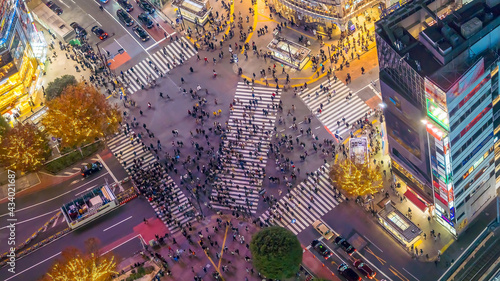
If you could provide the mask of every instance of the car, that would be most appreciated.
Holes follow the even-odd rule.
[[[317,220],[311,225],[327,240],[331,239],[334,235],[335,235],[331,229],[322,222],[320,220]]]
[[[150,14],[153,14],[155,11],[155,7],[154,9],[153,5],[148,2],[144,0],[141,0],[137,1],[138,6],[142,9]]]
[[[117,1],[121,7],[127,11],[128,12],[132,11],[134,8],[131,3],[127,0],[117,0]]]
[[[358,259],[359,260],[355,260],[353,264],[360,272],[364,274],[367,278],[372,279],[376,276],[376,272],[370,268],[367,264]]]
[[[346,239],[341,236],[337,236],[335,239],[335,243],[341,247],[347,254],[352,255],[356,250]]]
[[[102,3],[105,4],[109,2],[109,0],[98,0]]]
[[[76,22],[72,22],[70,25],[75,31],[77,37],[83,37],[87,35],[87,34],[86,30],[77,23]]]
[[[98,26],[93,26],[91,30],[99,39],[103,40],[107,38],[108,37],[108,33],[106,33],[103,29]]]
[[[48,1],[46,4],[46,6],[50,8],[52,11],[58,15],[61,15],[63,12],[63,10],[57,5],[53,2],[52,1]]]
[[[311,243],[311,246],[326,259],[327,259],[332,256],[332,253],[324,244],[317,240],[313,240]]]
[[[337,269],[342,276],[349,281],[361,281],[362,279],[354,270],[350,268],[344,263],[343,263],[339,265],[338,269]]]
[[[149,40],[149,38],[150,38],[148,34],[141,26],[137,25],[133,27],[133,29],[134,33],[144,42]]]
[[[126,11],[122,9],[118,9],[117,12],[117,14],[118,18],[128,26],[130,26],[134,24],[134,20],[133,19]]]
[[[142,13],[138,15],[138,20],[142,23],[149,29],[153,27],[154,25],[154,23],[151,17],[148,13]]]
[[[94,163],[90,163],[81,168],[81,175],[85,178],[101,170],[102,170],[103,166],[99,161],[95,161]]]

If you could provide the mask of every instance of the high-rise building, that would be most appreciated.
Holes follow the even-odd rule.
[[[500,38],[500,0],[475,0],[454,11],[450,11],[439,1],[425,0],[410,3],[376,23],[376,37],[380,70],[380,81],[389,149],[395,180],[406,188],[405,196],[418,207],[430,214],[454,234],[459,235],[490,201],[496,197],[500,179],[500,103],[498,75]]]
[[[43,63],[46,57],[47,45],[42,33],[37,30],[32,17],[25,2],[21,0],[0,0],[0,13],[1,17],[0,32],[0,113],[6,117],[9,118],[23,114],[34,103],[32,94],[36,91],[38,78],[43,71]]]

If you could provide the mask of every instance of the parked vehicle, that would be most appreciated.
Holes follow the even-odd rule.
[[[117,1],[121,7],[127,11],[128,12],[132,11],[134,8],[132,4],[127,0],[117,0]]]
[[[335,235],[331,229],[322,222],[320,220],[317,220],[311,225],[327,240],[331,239],[334,235]]]
[[[138,1],[137,2],[138,6],[142,9],[150,14],[153,14],[155,11],[155,9],[152,4],[151,4],[145,0],[140,0]]]
[[[355,260],[353,264],[363,275],[370,279],[372,279],[376,276],[376,272],[370,268],[367,264],[358,259],[359,260]]]
[[[117,11],[117,15],[120,21],[124,22],[127,26],[130,26],[134,24],[134,20],[133,19],[126,11],[122,9],[118,9]]]
[[[70,25],[75,31],[77,37],[85,37],[87,34],[86,30],[81,26],[77,23],[76,22],[72,22]]]
[[[347,254],[352,255],[356,250],[346,239],[341,236],[337,236],[335,239],[335,243],[341,247]]]
[[[148,34],[141,26],[137,25],[133,27],[133,29],[134,33],[144,42],[149,40],[149,36]]]
[[[340,274],[341,275],[346,279],[349,281],[361,281],[362,279],[354,270],[350,268],[344,263],[343,262],[340,266],[339,264],[338,270]]]
[[[151,28],[154,26],[154,23],[150,15],[149,14],[144,12],[144,13],[139,14],[138,19],[138,20],[146,26],[146,28],[150,29]]]
[[[107,38],[108,37],[108,33],[106,33],[103,29],[98,26],[93,26],[91,30],[100,40],[103,40]]]
[[[324,244],[317,240],[313,240],[311,243],[311,246],[326,259],[327,259],[332,256],[332,253]]]
[[[64,12],[63,11],[58,5],[51,1],[50,1],[46,3],[46,7],[47,5],[52,11],[58,15],[60,15]]]
[[[85,166],[81,168],[81,175],[85,178],[101,170],[102,170],[103,166],[99,161],[95,161],[94,163],[90,163]]]

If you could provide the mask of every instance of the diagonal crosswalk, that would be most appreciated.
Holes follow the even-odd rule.
[[[255,213],[257,208],[266,165],[270,141],[274,133],[273,129],[277,114],[281,92],[267,87],[252,87],[240,82],[237,87],[228,123],[228,129],[224,137],[224,148],[222,158],[222,168],[218,174],[218,179],[212,192],[211,200],[213,208],[222,209],[239,208],[244,211]]]
[[[180,222],[181,225],[194,220],[196,211],[188,198],[184,194],[170,177],[165,170],[162,169],[163,173],[163,179],[165,182],[166,186],[173,186],[170,189],[165,191],[172,200],[163,202],[169,206],[162,206],[153,200],[150,203],[156,213],[162,220],[173,234],[181,230],[176,222]],[[148,150],[146,146],[142,146],[135,141],[132,141],[132,135],[135,133],[131,130],[126,136],[123,132],[108,141],[107,145],[114,155],[116,155],[122,165],[130,175],[134,164],[134,159],[140,159],[143,167],[157,163],[156,157]],[[159,211],[163,208],[170,211],[173,219],[169,219]]]
[[[124,76],[118,76],[118,78],[127,88],[131,94],[132,94],[141,89],[142,89],[142,85],[146,86],[153,80],[162,77],[172,69],[174,68],[191,57],[196,55],[197,52],[188,40],[182,37],[178,41],[174,41],[140,62],[131,68],[134,70],[124,71]]]
[[[356,130],[352,130],[352,125],[361,119],[365,120],[365,115],[370,113],[371,108],[354,93],[349,100],[345,100],[350,91],[340,80],[332,80],[326,81],[319,85],[313,88],[309,88],[301,92],[300,96],[309,109],[317,115],[319,120],[326,126],[331,133],[342,136]],[[321,108],[321,104],[323,107],[320,114],[317,110]],[[326,87],[330,89],[326,92],[322,89]],[[343,122],[343,118],[345,118],[345,122]]]
[[[328,173],[330,169],[330,165],[326,163],[310,176],[296,187],[288,194],[282,197],[277,204],[262,214],[259,218],[266,223],[272,225],[276,224],[289,229],[296,235],[302,231],[314,222],[330,211],[342,201],[340,193],[334,189],[328,177]]]

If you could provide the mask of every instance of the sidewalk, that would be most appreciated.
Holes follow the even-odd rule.
[[[211,38],[216,37],[215,49],[207,53],[205,44],[200,49],[200,57],[206,56],[211,61],[213,57],[217,58],[221,49],[226,54],[225,59],[229,60],[228,43],[241,45],[248,42],[250,46],[255,42],[258,50],[268,51],[267,45],[273,40],[273,31],[278,25],[282,25],[280,35],[292,41],[297,42],[299,37],[303,36],[305,41],[309,40],[311,45],[307,47],[311,50],[311,56],[318,57],[321,49],[328,58],[333,52],[327,47],[337,46],[340,34],[335,34],[331,39],[323,38],[324,43],[323,47],[312,31],[306,31],[300,26],[293,25],[287,20],[276,15],[269,17],[269,8],[262,0],[258,0],[256,5],[251,6],[250,1],[244,0],[246,2],[234,4],[231,7],[236,16],[235,25],[241,13],[243,20],[243,30],[236,27],[232,29],[235,33],[234,38],[225,40],[222,49],[219,44],[222,40],[223,34],[227,34],[228,26],[223,28],[226,32],[217,33],[215,27],[208,24],[204,25],[205,32],[201,32],[204,36],[209,30],[212,34]],[[360,47],[356,44],[356,53],[362,55],[359,61],[356,56],[352,60],[350,53],[344,52],[347,60],[351,62],[350,67],[338,71],[338,65],[332,64],[328,59],[324,64],[326,70],[314,70],[310,60],[302,70],[293,69],[288,66],[284,66],[285,73],[282,73],[282,64],[274,60],[265,60],[262,56],[258,58],[250,48],[247,60],[242,51],[234,52],[239,58],[239,63],[233,66],[233,70],[236,74],[239,66],[243,69],[242,77],[251,80],[256,73],[255,84],[267,85],[265,79],[259,74],[261,70],[276,64],[276,76],[281,87],[285,84],[287,73],[291,81],[287,86],[296,87],[313,83],[327,75],[327,70],[331,67],[339,78],[345,80],[346,73],[350,73],[352,80],[361,74],[361,65],[365,68],[366,73],[378,63],[375,48],[376,43],[372,41],[369,45],[368,53],[362,52]],[[194,43],[203,43],[202,36],[195,35],[197,27],[193,24],[184,19],[185,27],[191,29],[193,36],[190,40]],[[221,1],[212,3],[213,13],[226,16],[230,14],[222,7]],[[171,18],[175,18],[176,14],[170,3],[162,11]],[[248,33],[246,40],[240,40],[239,32],[247,32],[249,27],[253,27],[254,31]],[[275,79],[270,74],[266,73],[269,86],[276,87]],[[374,31],[374,20],[366,24],[371,35]],[[255,32],[267,26],[268,32],[260,36]],[[361,14],[355,22],[364,23],[366,18]],[[349,38],[351,42],[354,38],[358,39],[358,33],[361,31],[357,31]],[[255,11],[254,15],[249,14],[249,7]],[[247,15],[251,18],[247,24],[245,19]],[[179,32],[188,36],[186,32]],[[377,13],[374,9],[373,15]],[[180,31],[181,26],[176,29]],[[261,61],[256,63],[257,59]]]
[[[185,236],[180,232],[175,235],[164,238],[162,243],[155,247],[148,247],[157,258],[160,264],[166,265],[166,274],[160,280],[192,280],[196,276],[208,280],[212,280],[214,274],[220,274],[222,280],[240,280],[259,281],[263,279],[253,267],[249,247],[252,235],[260,229],[249,220],[241,217],[237,219],[228,215],[213,215],[191,225],[185,225]],[[307,276],[302,271],[298,279],[294,278],[288,280],[306,280]],[[163,237],[163,233],[158,233],[159,237]],[[201,244],[205,247],[203,251]],[[247,256],[250,260],[246,261]],[[145,238],[146,242],[150,241]]]

